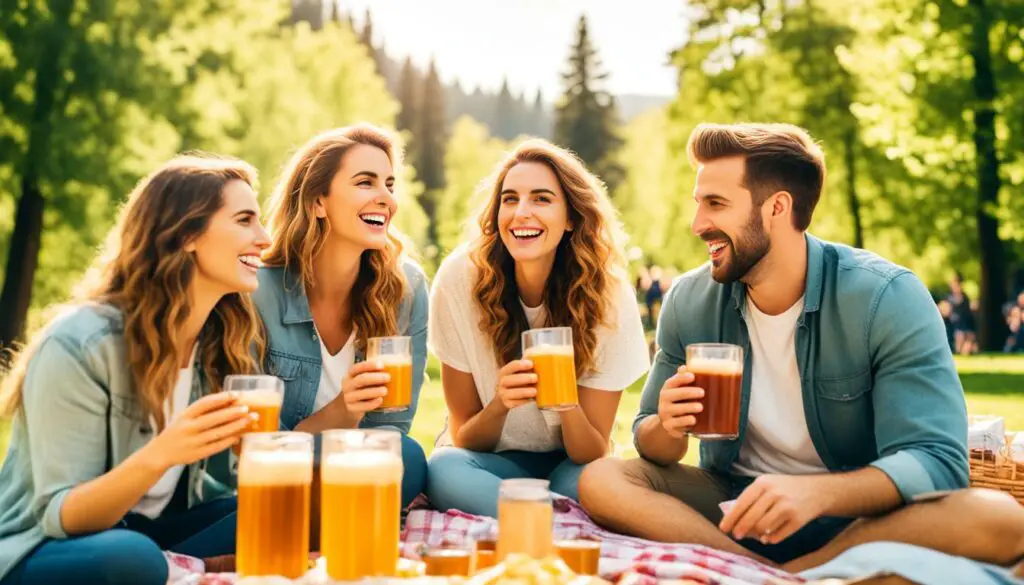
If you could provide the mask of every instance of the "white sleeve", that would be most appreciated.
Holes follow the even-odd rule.
[[[594,372],[579,380],[578,384],[584,387],[612,391],[624,390],[646,373],[650,366],[649,352],[633,287],[624,281],[619,285],[620,291],[617,297],[615,321],[608,327],[602,327],[597,352]]]
[[[466,296],[466,291],[456,290],[463,284],[455,273],[458,266],[442,266],[435,277],[430,295],[428,334],[428,346],[433,354],[444,364],[464,372],[470,371],[461,328],[470,327],[477,324],[467,322],[467,316],[458,307],[462,304],[456,301]]]

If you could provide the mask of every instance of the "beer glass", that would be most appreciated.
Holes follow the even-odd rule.
[[[320,468],[321,484],[321,553],[326,559],[328,577],[340,581],[354,581],[369,577],[395,576],[398,560],[403,466],[401,452],[401,435],[395,430],[332,430],[323,433],[323,448]]]
[[[738,345],[715,343],[689,344],[686,349],[687,356],[686,369],[696,377],[692,385],[704,389],[703,411],[695,415],[696,423],[688,433],[703,440],[734,439],[738,437],[741,399],[741,390],[744,365],[743,350]]]
[[[597,575],[600,557],[600,551],[601,545],[600,541],[577,537],[577,538],[555,541],[554,546],[559,556],[574,573],[582,575]]]
[[[502,481],[499,487],[497,561],[502,562],[509,553],[521,553],[536,559],[544,559],[553,553],[552,535],[553,523],[553,512],[548,481],[535,479],[511,479]]]
[[[238,471],[238,494],[236,567],[240,576],[282,576],[293,580],[307,573],[309,552],[310,497],[313,465],[313,436],[307,433],[297,432],[277,432],[273,433],[250,433],[243,436],[243,446]]]
[[[277,377],[265,375],[230,375],[225,377],[223,390],[237,393],[239,404],[247,406],[251,413],[257,413],[259,418],[251,423],[246,432],[273,432],[279,430],[279,420],[284,390],[283,381]],[[241,443],[232,446],[236,456],[240,454]]]
[[[367,343],[367,361],[378,361],[383,363],[383,371],[390,375],[390,381],[386,384],[387,392],[380,407],[376,408],[376,412],[397,412],[407,410],[411,404],[412,376],[411,337],[398,336],[370,338]]]
[[[421,555],[422,559],[425,564],[425,576],[469,576],[473,571],[475,542],[468,538],[454,540],[446,539],[438,546],[424,546]]]
[[[536,389],[536,403],[539,409],[558,411],[572,409],[578,405],[578,395],[571,328],[565,327],[526,330],[522,335],[523,358],[532,361],[537,380]]]

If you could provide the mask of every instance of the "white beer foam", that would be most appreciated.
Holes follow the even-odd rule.
[[[730,375],[742,374],[743,369],[742,364],[732,360],[717,358],[695,358],[686,363],[686,368],[691,373]]]
[[[409,365],[411,368],[412,361],[411,356],[388,354],[367,358],[367,361],[374,363],[379,362],[383,363],[386,366],[392,366]]]
[[[573,346],[569,345],[540,344],[529,347],[524,353],[524,358],[528,358],[539,355],[549,355],[573,357]]]
[[[272,451],[251,450],[244,452],[239,463],[238,478],[239,485],[284,485],[307,484],[312,483],[313,454],[308,452],[280,450]]]
[[[238,397],[239,403],[247,406],[256,407],[280,406],[282,403],[282,395],[276,391],[270,390],[251,390],[247,391],[242,391],[238,392]]]
[[[352,451],[346,452],[332,453],[323,458],[321,464],[321,476],[324,482],[334,484],[379,484],[400,483],[403,475],[403,466],[401,457],[390,452],[382,451]]]

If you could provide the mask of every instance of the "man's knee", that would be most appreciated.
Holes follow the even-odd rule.
[[[95,575],[97,582],[109,585],[148,584],[166,583],[168,573],[168,565],[162,551],[151,539],[139,533],[127,530],[112,530],[101,534],[105,537],[102,542],[97,541],[91,556],[91,567],[83,569]]]
[[[589,464],[585,467],[579,479],[578,490],[581,505],[592,515],[600,517],[604,515],[611,509],[617,508],[616,501],[619,490],[624,484],[643,486],[633,469],[642,461],[638,460],[624,460],[612,457],[600,459]]]
[[[1020,557],[1024,552],[1024,507],[1011,496],[1001,491],[982,488],[972,488],[959,491],[951,495],[943,502],[952,514],[962,518],[970,518],[977,522],[979,537],[987,539],[1000,549],[1006,548],[1005,556],[1009,561]]]

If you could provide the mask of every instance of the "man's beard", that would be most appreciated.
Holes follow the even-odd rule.
[[[728,241],[729,259],[718,266],[712,266],[712,276],[715,281],[724,284],[731,284],[744,278],[760,261],[769,251],[771,247],[771,242],[762,225],[760,216],[755,208],[752,212],[748,222],[743,230],[739,235],[736,242],[721,231],[710,232],[701,236],[705,241],[724,240]]]

